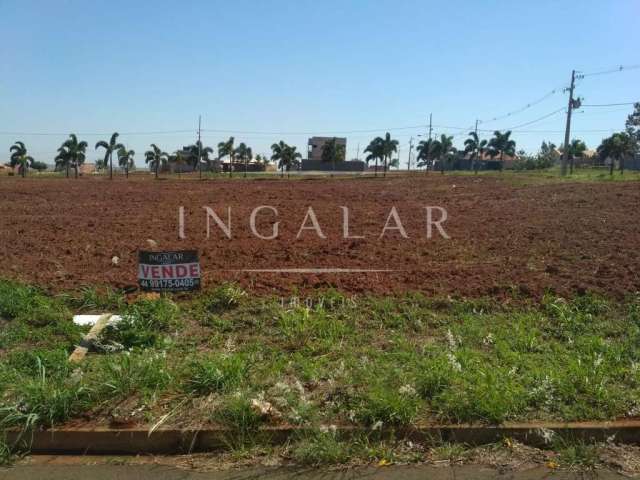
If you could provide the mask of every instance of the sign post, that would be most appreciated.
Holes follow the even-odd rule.
[[[138,279],[141,290],[157,292],[173,292],[197,290],[201,285],[201,270],[197,251],[183,251],[159,252],[139,251]]]

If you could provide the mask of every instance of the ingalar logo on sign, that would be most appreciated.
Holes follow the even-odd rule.
[[[138,276],[140,288],[145,291],[186,291],[199,289],[201,284],[201,271],[197,251],[183,251],[159,252],[139,251],[139,259]]]

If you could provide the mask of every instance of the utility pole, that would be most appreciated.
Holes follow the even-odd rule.
[[[569,92],[569,96],[567,113],[564,146],[561,161],[561,175],[565,176],[567,173],[568,147],[570,140],[571,116],[574,102],[573,97],[575,82],[575,70],[572,70],[571,81]]]
[[[413,137],[414,136],[410,137],[409,148],[408,158],[407,167],[407,172],[409,173],[411,169],[411,158],[413,146]]]
[[[201,146],[202,148],[201,139],[201,115],[199,115],[198,128],[198,157],[199,175],[199,179],[202,179],[202,157]]]
[[[476,148],[475,156],[475,160],[473,163],[472,167],[476,172],[477,174],[477,163],[479,159],[479,153],[480,155],[479,149],[479,145],[477,145]],[[476,119],[475,124],[475,128],[474,130],[476,139],[477,139],[478,125],[479,121],[480,120]]]
[[[432,136],[432,115],[430,112],[429,121],[429,140],[431,140]]]

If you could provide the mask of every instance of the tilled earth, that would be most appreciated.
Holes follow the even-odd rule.
[[[507,295],[540,296],[547,290],[566,295],[592,291],[619,298],[640,290],[640,185],[636,182],[516,184],[511,176],[450,176],[417,174],[411,177],[289,180],[153,180],[148,177],[110,180],[102,178],[62,179],[0,178],[0,276],[33,282],[55,292],[90,284],[105,284],[120,288],[137,285],[137,251],[156,243],[159,250],[196,249],[200,252],[204,286],[234,280],[253,292],[280,294],[302,293],[320,287],[334,287],[350,293],[393,293],[418,290],[427,294],[461,296]],[[434,226],[431,239],[427,234],[427,205],[445,208],[449,217],[442,225],[450,239],[443,238]],[[231,239],[212,219],[208,239],[206,205],[226,223],[231,212]],[[262,205],[274,207],[278,212],[264,208],[255,215],[255,230],[265,237],[273,234],[273,223],[279,221],[277,239],[260,239],[251,231],[251,211]],[[313,208],[324,239],[309,227],[298,235],[309,206]],[[408,238],[391,228],[381,234],[394,206]],[[344,238],[343,206],[349,209],[349,235],[365,238]],[[185,239],[179,237],[179,206],[184,206]],[[277,269],[305,269],[292,272],[254,271]],[[439,219],[440,211],[433,210],[433,219]],[[387,227],[398,226],[391,218]],[[323,269],[340,269],[332,274]],[[313,225],[308,217],[305,226]]]

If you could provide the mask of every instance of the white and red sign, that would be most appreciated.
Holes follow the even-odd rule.
[[[141,289],[147,291],[186,291],[199,289],[201,284],[201,270],[197,251],[183,251],[159,252],[139,251],[138,281]]]

